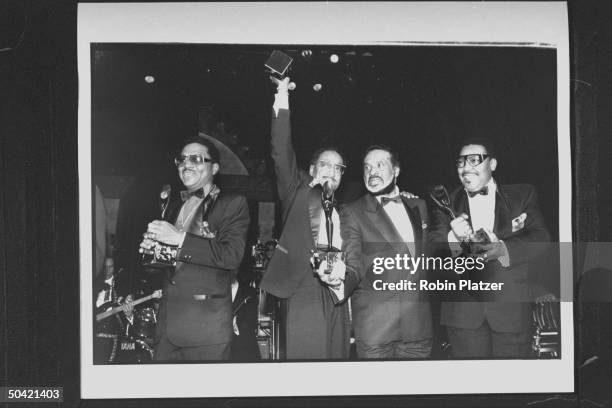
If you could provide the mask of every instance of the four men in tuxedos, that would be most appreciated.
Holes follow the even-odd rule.
[[[195,360],[214,360],[229,359],[232,336],[232,312],[231,281],[243,258],[249,219],[249,212],[245,197],[222,191],[212,182],[220,167],[220,155],[215,145],[203,138],[198,138],[186,143],[175,161],[179,177],[186,189],[181,192],[181,197],[171,197],[165,219],[152,221],[149,225],[141,245],[142,252],[149,252],[156,242],[178,246],[176,266],[168,268],[157,322],[155,361]]]
[[[291,139],[291,129],[287,87],[289,79],[278,80],[271,128],[272,148],[283,221],[283,230],[277,247],[261,283],[261,288],[285,301],[286,359],[344,359],[349,357],[349,297],[351,305],[357,356],[361,358],[426,358],[430,356],[433,335],[431,310],[427,290],[380,290],[376,282],[394,283],[427,280],[426,270],[385,267],[382,272],[374,268],[377,260],[408,256],[414,258],[435,254],[433,248],[442,249],[456,256],[479,256],[486,261],[485,269],[471,272],[470,279],[504,284],[504,291],[485,293],[460,292],[454,299],[444,298],[441,307],[441,324],[446,326],[454,357],[526,357],[531,343],[529,320],[530,297],[527,272],[530,263],[541,251],[549,236],[538,207],[535,189],[528,185],[498,185],[492,176],[498,164],[494,151],[487,141],[468,141],[462,145],[456,164],[462,186],[451,194],[452,208],[458,216],[452,219],[440,211],[434,211],[434,226],[430,228],[426,202],[421,199],[400,194],[396,181],[401,169],[397,153],[386,146],[374,146],[368,149],[363,160],[363,180],[368,194],[340,209],[332,196],[340,184],[345,166],[345,159],[336,148],[322,148],[314,154],[307,174],[298,170]],[[219,153],[213,144],[202,138],[186,143],[175,161],[180,179],[186,188],[181,194],[182,201],[172,199],[164,220],[150,222],[141,245],[142,252],[150,252],[156,242],[178,246],[176,267],[169,268],[158,320],[156,360],[216,360],[229,358],[232,334],[231,280],[243,257],[249,218],[246,198],[224,193],[212,182],[219,169]],[[311,254],[324,247],[342,248],[347,259],[339,259],[331,266],[324,262],[316,268]],[[486,233],[488,241],[466,246],[478,229]],[[330,200],[333,206],[326,217],[324,199]],[[331,231],[325,228],[327,222],[333,225]]]
[[[450,197],[453,211],[458,215],[454,220],[441,211],[434,211],[434,225],[430,237],[435,246],[462,255],[483,257],[487,266],[481,270],[472,270],[467,278],[476,281],[503,283],[503,290],[487,292],[460,291],[453,299],[443,299],[441,307],[441,324],[446,326],[453,357],[469,358],[476,357],[492,357],[496,358],[525,357],[529,355],[531,337],[530,328],[530,310],[532,298],[528,281],[528,273],[530,262],[543,251],[550,237],[538,206],[536,190],[533,186],[524,184],[502,185],[496,183],[493,174],[499,164],[494,150],[489,141],[480,139],[466,140],[461,146],[456,163],[458,175],[462,186],[451,193]],[[463,241],[469,241],[473,233],[481,229],[486,232],[490,242],[472,244],[468,247],[459,245]]]

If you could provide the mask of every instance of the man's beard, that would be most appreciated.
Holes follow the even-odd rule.
[[[396,186],[396,180],[394,177],[393,179],[387,186],[380,190],[376,192],[370,192],[371,195],[376,196],[380,196],[389,194],[395,190]]]

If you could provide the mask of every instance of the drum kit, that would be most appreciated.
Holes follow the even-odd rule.
[[[102,305],[96,315],[96,338],[101,340],[97,346],[103,350],[97,353],[103,361],[98,362],[114,364],[140,364],[152,361],[154,353],[153,346],[157,321],[156,313],[157,301],[161,296],[161,290],[157,290],[151,294],[130,302],[119,304],[115,302]],[[128,306],[132,306],[133,310],[129,319]],[[106,343],[106,347],[101,344]]]

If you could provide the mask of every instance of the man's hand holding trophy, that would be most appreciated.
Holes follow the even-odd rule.
[[[451,229],[459,241],[464,254],[466,256],[483,258],[487,262],[508,256],[507,249],[504,243],[491,231],[481,228],[474,232],[470,223],[468,215],[464,213],[456,215],[452,209],[450,197],[445,187],[441,185],[436,185],[430,191],[430,196],[436,205],[442,210],[449,215],[451,219],[450,224]]]
[[[143,258],[142,262],[144,266],[161,267],[172,266],[176,264],[176,258],[178,247],[183,241],[185,233],[180,231],[171,224],[165,221],[155,220],[148,224],[147,230],[143,235],[143,240],[140,244],[139,252],[143,254]]]

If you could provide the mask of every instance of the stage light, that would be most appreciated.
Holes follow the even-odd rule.
[[[336,54],[331,54],[330,57],[330,62],[334,63],[334,64],[338,62],[339,60],[339,56]]]
[[[301,52],[301,56],[304,58],[310,58],[312,55],[312,50],[308,49],[306,49]]]
[[[319,92],[322,88],[322,84],[318,83],[317,83],[313,85],[313,89],[315,92]]]
[[[151,83],[155,82],[155,77],[151,75],[148,75],[144,77],[145,82],[149,84],[153,84]]]

